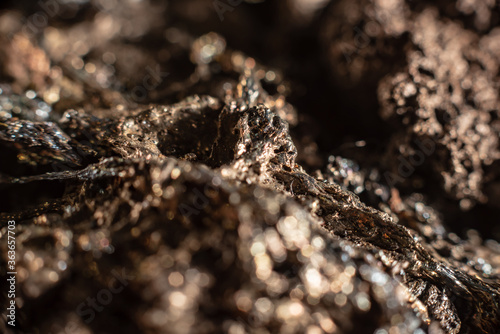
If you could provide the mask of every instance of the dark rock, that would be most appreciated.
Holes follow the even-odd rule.
[[[126,2],[115,9],[70,1],[60,6],[66,15],[81,15],[74,23],[56,16],[41,35],[26,37],[20,26],[4,24],[17,14],[9,10],[0,17],[0,30],[14,35],[0,55],[3,60],[0,123],[0,205],[1,235],[6,236],[8,220],[16,220],[17,326],[14,331],[3,319],[0,328],[5,333],[387,333],[497,333],[500,326],[500,246],[494,235],[482,235],[472,228],[481,225],[471,220],[464,233],[449,221],[467,209],[485,216],[496,213],[498,186],[498,54],[493,7],[478,0],[469,5],[475,8],[474,32],[458,25],[447,1],[439,2],[440,14],[427,1],[417,4],[400,1],[342,1],[316,7],[321,17],[316,23],[298,1],[280,5],[269,2],[255,5],[291,24],[288,28],[267,20],[275,36],[254,37],[259,28],[249,2],[224,13],[232,24],[194,39],[192,32],[204,18],[209,27],[219,15],[203,12],[212,2],[193,1],[162,7],[145,2]],[[318,135],[304,124],[314,124],[314,116],[324,114],[318,129],[347,127],[338,110],[328,115],[337,102],[331,95],[312,101],[328,89],[373,97],[353,102],[370,107],[359,111],[359,125],[381,133],[379,125],[388,122],[392,132],[380,134],[378,147],[364,137],[354,142],[331,130],[325,135],[343,138],[332,156]],[[294,29],[315,40],[304,53],[277,55],[275,43],[294,50],[285,40]],[[267,65],[232,47],[248,36],[268,47]],[[356,27],[371,37],[348,59],[338,51],[345,41],[357,40]],[[8,243],[1,242],[0,272],[7,273]],[[0,303],[5,310],[8,301],[6,279],[0,282]],[[472,16],[462,1],[456,5],[468,26]],[[307,102],[298,109],[288,102],[299,96]],[[312,93],[300,95],[303,79]],[[324,110],[310,111],[304,105],[323,105]],[[109,21],[122,29],[103,29]],[[251,42],[246,51],[262,52]],[[315,62],[315,51],[327,62]],[[36,113],[42,101],[49,109]],[[418,153],[424,156],[424,162],[415,163]],[[326,72],[330,80],[315,80]],[[381,118],[376,120],[379,100]],[[340,117],[334,126],[327,121]]]

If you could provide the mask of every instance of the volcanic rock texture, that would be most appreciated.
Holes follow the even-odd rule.
[[[42,1],[35,10],[29,1],[4,2],[0,8],[0,233],[0,273],[8,273],[7,222],[16,221],[16,328],[9,327],[4,312],[0,322],[1,333],[309,333],[500,333],[500,109],[499,90],[500,48],[499,7],[493,0],[425,1],[375,0],[306,1],[94,1]],[[0,280],[0,305],[4,311],[9,304],[7,280]]]

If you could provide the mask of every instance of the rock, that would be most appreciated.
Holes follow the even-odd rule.
[[[480,1],[456,4],[470,28],[460,26],[447,6],[438,14],[427,1],[417,4],[396,1],[341,1],[304,10],[299,1],[278,5],[267,2],[255,5],[291,24],[288,28],[274,21],[264,22],[276,35],[256,37],[250,3],[242,3],[223,14],[234,25],[194,37],[203,16],[209,26],[219,14],[208,15],[203,1],[160,7],[147,3],[124,2],[122,7],[111,8],[69,1],[60,7],[66,14],[78,12],[93,18],[71,23],[56,17],[40,36],[23,37],[20,26],[1,24],[18,15],[8,11],[0,17],[0,27],[28,44],[8,44],[0,56],[4,61],[0,99],[0,207],[1,235],[7,236],[7,221],[16,220],[17,326],[14,330],[2,319],[0,329],[6,333],[413,333],[497,333],[500,326],[500,246],[493,232],[486,236],[471,228],[481,223],[470,220],[464,233],[449,221],[467,209],[485,216],[496,210],[498,143],[497,108],[498,51],[492,6]],[[332,112],[328,106],[343,106],[330,95],[314,100],[329,88],[339,93],[342,79],[349,84],[349,94],[373,96],[352,103],[370,107],[358,110],[360,129],[367,126],[380,137],[378,148],[365,137],[353,142],[331,129],[325,135],[343,138],[333,152],[309,126],[316,115],[324,115],[318,128],[352,130],[337,108]],[[354,38],[359,25],[371,40],[346,63],[335,49]],[[274,41],[287,50],[297,50],[284,38],[297,29],[307,38],[316,40],[299,53],[278,54]],[[263,63],[250,55],[260,50],[249,42],[246,53],[232,48],[246,38],[269,47]],[[17,54],[28,55],[31,49],[44,65],[41,72],[28,61],[11,57]],[[8,245],[0,242],[2,272],[7,273]],[[7,308],[7,282],[1,281],[1,306]],[[55,51],[74,44],[76,49],[62,54]],[[384,121],[391,125],[389,134],[382,133]],[[317,21],[310,19],[316,10],[322,17]],[[322,105],[314,112],[303,107]],[[31,85],[26,73],[35,73]],[[416,164],[417,153],[426,161]],[[316,80],[327,72],[329,80]],[[316,62],[316,51],[325,62]],[[190,29],[172,24],[182,22]],[[470,15],[470,6],[479,10]]]

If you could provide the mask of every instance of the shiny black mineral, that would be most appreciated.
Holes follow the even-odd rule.
[[[26,1],[3,1],[0,8],[0,279],[1,333],[191,333],[267,334],[374,333],[379,334],[500,333],[500,94],[500,10],[496,1],[311,0],[265,1],[42,0],[36,4]]]

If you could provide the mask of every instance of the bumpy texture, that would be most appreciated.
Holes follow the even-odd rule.
[[[3,63],[0,102],[0,174],[2,237],[8,220],[16,220],[18,289],[16,333],[392,333],[498,333],[500,326],[500,245],[495,226],[483,237],[466,218],[481,210],[483,216],[498,213],[499,161],[498,33],[495,8],[489,1],[458,1],[453,11],[444,3],[389,1],[339,1],[318,5],[316,22],[297,0],[285,5],[261,4],[289,25],[265,21],[277,36],[260,35],[274,65],[270,67],[234,48],[241,39],[252,15],[249,3],[223,13],[229,27],[202,35],[181,27],[205,19],[208,27],[221,17],[208,1],[170,2],[166,5],[131,1],[115,7],[100,1],[84,4],[70,1],[59,8],[66,16],[76,12],[93,18],[70,24],[63,20],[32,37],[11,19],[20,13],[13,11],[0,15],[0,25],[7,47],[0,52]],[[290,54],[285,62],[273,44],[294,48],[279,38],[298,31],[315,40],[306,54]],[[352,128],[352,119],[338,110],[333,126],[330,107],[351,104],[366,117],[358,120],[361,130]],[[380,131],[379,146],[360,136],[367,125],[372,135]],[[7,243],[1,243],[0,271],[6,272]],[[7,307],[6,280],[0,281],[0,305]],[[138,42],[139,37],[163,40],[161,46]],[[326,132],[332,146],[312,128],[343,130]],[[368,93],[366,99],[349,100],[352,93]],[[2,317],[0,331],[14,334]],[[324,111],[324,124],[313,124]],[[315,92],[302,93],[309,83]],[[340,93],[328,97],[328,88]],[[324,61],[316,62],[315,50]],[[202,8],[213,12],[208,18]]]

